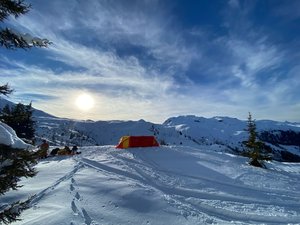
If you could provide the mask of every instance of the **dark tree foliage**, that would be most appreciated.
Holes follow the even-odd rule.
[[[6,96],[12,93],[13,91],[9,86],[8,84],[4,84],[6,85],[1,85],[0,88],[0,96],[1,94]]]
[[[14,149],[10,146],[6,146],[0,143],[0,196],[11,189],[17,189],[19,179],[23,177],[30,177],[34,176],[36,172],[31,168],[35,162],[36,156],[32,153],[26,150]],[[20,49],[20,48],[25,50],[34,47],[46,47],[51,43],[46,39],[42,39],[37,37],[33,37],[29,34],[22,34],[17,31],[5,26],[0,26],[0,46],[11,50]],[[34,135],[33,125],[33,121],[31,120],[32,112],[31,104],[28,106],[17,105],[13,110],[8,107],[4,107],[2,111],[2,115],[8,123],[13,123],[17,121],[14,125],[18,131],[17,134],[26,139],[32,139]],[[30,9],[31,5],[24,2],[24,0],[0,0],[0,22],[3,22],[11,16],[18,17],[27,13]],[[27,208],[31,199],[22,202],[18,201],[12,204],[5,205],[4,203],[0,202],[0,224],[4,223],[7,224],[17,220],[18,217],[23,210]],[[8,84],[0,85],[0,95],[9,95],[12,91]],[[11,113],[14,113],[15,118],[10,117]]]
[[[257,139],[256,125],[254,119],[253,121],[252,117],[251,113],[249,113],[246,130],[249,134],[248,140],[242,143],[244,144],[246,148],[246,152],[242,154],[250,158],[250,165],[258,167],[265,167],[262,161],[263,160],[271,160],[270,151],[270,149],[261,141]]]
[[[16,131],[17,136],[21,138],[26,141],[33,141],[34,137],[35,130],[34,127],[35,122],[33,121],[32,116],[33,111],[31,103],[28,105],[24,105],[20,103],[15,106],[11,108],[7,105],[3,108],[1,113],[0,116],[0,120],[11,127]]]
[[[6,206],[0,207],[0,221],[1,221],[6,224],[12,223],[13,222],[19,220],[18,218],[23,210],[30,208],[29,207],[29,205],[31,201],[34,196],[32,196],[32,197],[22,202],[18,201],[13,203],[13,204]]]
[[[289,145],[300,146],[300,132],[298,132],[291,130],[285,130],[287,131],[281,130],[273,130],[271,131],[265,131],[259,134],[259,138],[264,141],[267,142],[268,142],[274,145],[281,145],[279,144],[285,145]]]
[[[282,160],[284,161],[291,162],[295,162],[299,163],[300,161],[300,156],[287,151],[282,151],[280,152]]]
[[[33,37],[28,34],[22,34],[17,31],[7,27],[0,26],[0,46],[9,49],[28,49],[32,47],[46,47],[51,44],[50,40]],[[31,6],[30,4],[26,4],[23,0],[0,0],[0,22],[3,22],[11,16],[13,16],[16,18],[27,13],[30,10]],[[11,93],[12,89],[7,85],[0,85],[0,94],[7,95]]]
[[[27,49],[35,46],[40,47],[46,47],[50,44],[49,40],[30,36],[29,34],[20,34],[19,32],[6,27],[2,28],[1,26],[0,31],[0,46],[9,49],[16,49],[18,48]],[[31,5],[26,3],[22,0],[0,0],[0,21],[2,22],[7,19],[11,15],[16,18],[27,13],[30,9]]]
[[[21,177],[32,177],[36,175],[36,172],[32,166],[36,163],[36,157],[35,153],[26,150],[16,149],[6,145],[0,144],[0,195],[4,195],[9,189],[15,190],[20,187],[18,183]],[[27,199],[29,200],[22,202],[18,201],[14,203],[7,205],[3,205],[0,202],[0,224],[2,222],[6,224],[15,221],[22,211],[28,208],[28,204],[31,199]]]
[[[0,145],[0,160],[1,164],[0,177],[0,195],[2,195],[10,189],[16,190],[19,187],[17,183],[21,177],[33,177],[36,173],[32,166],[35,162],[35,153],[25,150],[17,149],[1,144]]]
[[[14,1],[8,0],[0,0],[0,21],[4,21],[3,20],[8,18],[11,15],[17,17],[28,12],[31,5],[29,4],[25,4],[23,0]]]

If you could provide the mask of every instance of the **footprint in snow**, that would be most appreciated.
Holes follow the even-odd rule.
[[[72,201],[71,206],[72,210],[74,214],[74,215],[78,215],[78,211],[79,211],[74,201]]]
[[[74,187],[72,183],[70,186],[70,190],[73,191],[76,189]]]
[[[91,217],[88,215],[87,211],[83,208],[82,207],[82,211],[84,218],[85,222],[87,225],[91,225],[92,221]]]
[[[77,192],[76,191],[75,198],[78,200],[80,200],[80,194]]]

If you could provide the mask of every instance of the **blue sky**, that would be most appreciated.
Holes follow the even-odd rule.
[[[57,0],[45,1],[31,0],[32,8],[28,14],[5,22],[5,25],[14,27],[22,32],[49,39],[53,44],[46,49],[38,49],[10,51],[0,48],[0,73],[1,83],[9,83],[16,91],[9,97],[10,101],[28,103],[32,101],[34,107],[60,117],[100,120],[134,120],[143,119],[154,122],[162,122],[171,116],[191,114],[205,117],[228,116],[246,119],[250,110],[255,119],[264,119],[300,121],[300,0],[251,0],[247,1],[235,0],[146,0]],[[83,112],[75,106],[76,97],[82,93],[90,94],[95,102],[94,108]]]

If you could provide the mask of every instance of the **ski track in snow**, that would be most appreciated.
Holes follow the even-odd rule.
[[[74,180],[74,175],[82,168],[84,167],[84,163],[80,162],[82,161],[77,161],[77,162],[73,169],[55,182],[54,183],[54,184],[48,187],[34,196],[33,200],[31,202],[31,206],[37,205],[40,200],[52,192],[55,192],[56,187],[63,182],[70,182],[69,189],[72,196],[72,200],[70,206],[74,216],[78,216],[80,217],[82,222],[78,223],[74,221],[70,221],[70,225],[83,224],[88,225],[92,225],[99,224],[94,222],[92,218],[90,217],[88,212],[81,203],[82,199],[77,186],[78,186],[75,179]]]
[[[72,160],[76,163],[71,170],[59,178],[50,185],[37,193],[31,202],[31,206],[35,207],[48,196],[54,193],[63,184],[68,184],[67,189],[70,195],[69,209],[72,214],[69,224],[74,225],[84,224],[88,225],[105,224],[115,224],[103,221],[104,215],[95,217],[96,213],[91,211],[89,200],[82,180],[82,175],[87,171],[100,174],[108,181],[115,182],[128,182],[128,185],[135,185],[149,191],[154,191],[160,195],[165,203],[175,210],[181,217],[185,218],[187,224],[299,224],[300,218],[300,197],[299,190],[292,189],[298,181],[300,171],[299,166],[290,164],[281,167],[269,164],[275,168],[266,172],[281,179],[285,182],[290,182],[291,188],[287,190],[274,187],[270,188],[255,186],[249,180],[253,174],[248,168],[232,177],[217,172],[207,163],[211,161],[220,166],[228,159],[224,157],[219,158],[217,153],[210,153],[189,149],[185,151],[176,147],[166,147],[146,149],[117,150],[110,146],[100,147],[84,148],[81,155],[65,159]],[[180,159],[186,167],[191,166],[200,171],[184,170],[174,162],[168,161],[168,157],[177,157],[170,160]],[[114,205],[117,210],[118,204],[110,202],[99,202],[97,214],[104,208],[105,204]],[[285,181],[287,174],[292,180]],[[157,224],[147,221],[143,224]],[[263,174],[264,170],[257,170]]]
[[[31,201],[31,206],[33,206],[39,202],[45,195],[47,195],[52,192],[55,191],[56,186],[57,186],[61,183],[72,178],[75,173],[82,167],[82,165],[81,163],[77,163],[74,168],[70,172],[66,174],[55,182],[54,183],[54,184],[41,191],[34,196]]]
[[[36,207],[41,200],[52,193],[56,191],[56,187],[57,187],[63,182],[70,182],[69,190],[70,190],[72,197],[73,195],[73,199],[71,202],[71,209],[74,215],[76,216],[80,216],[85,225],[93,225],[98,224],[93,222],[92,218],[90,217],[88,213],[83,206],[80,205],[80,201],[82,200],[80,194],[77,189],[77,185],[74,176],[80,169],[84,167],[84,165],[82,162],[78,161],[72,170],[54,182],[53,184],[39,192],[33,196],[31,201],[30,204],[31,207]],[[83,223],[78,223],[73,221],[69,223],[71,224],[70,225],[82,224]],[[45,164],[48,162],[44,161],[42,162]]]
[[[249,199],[242,196],[234,196],[233,193],[228,193],[224,194],[201,192],[195,189],[179,188],[166,184],[165,180],[172,179],[168,183],[177,183],[171,181],[174,179],[178,179],[178,176],[183,177],[189,177],[201,181],[208,182],[208,184],[213,185],[217,184],[222,186],[222,190],[226,189],[231,191],[235,189],[242,190],[245,194],[255,190],[254,195],[258,191],[249,187],[221,182],[203,177],[190,176],[167,170],[161,170],[155,162],[147,159],[142,153],[136,151],[135,155],[144,163],[150,164],[150,168],[145,168],[145,166],[136,164],[131,166],[142,176],[147,179],[147,184],[160,190],[166,195],[171,196],[171,201],[183,203],[179,206],[188,205],[190,206],[187,211],[195,210],[202,213],[205,213],[212,216],[224,219],[226,221],[245,221],[249,221],[263,223],[283,223],[300,221],[300,217],[298,216],[289,221],[286,217],[278,217],[270,216],[269,218],[265,216],[260,216],[256,214],[250,215],[246,213],[238,214],[234,212],[224,209],[227,205],[254,204],[258,207],[265,208],[267,209],[270,204],[278,205],[278,200],[273,202],[273,198],[279,197],[270,192],[263,192],[263,194],[268,195],[272,198],[270,201],[266,201],[253,198]],[[300,208],[299,202],[293,202],[289,203],[285,201],[280,202],[280,206],[291,209]],[[209,201],[216,202],[222,202],[223,208],[217,208],[213,205],[209,204]],[[188,201],[190,197],[193,201],[197,198],[199,205]],[[295,197],[299,197],[299,193],[297,193]],[[163,180],[164,183],[156,182]],[[280,193],[280,197],[285,196]],[[150,169],[151,173],[147,173]]]
[[[278,216],[275,211],[273,215],[267,216],[254,213],[244,212],[241,211],[238,213],[232,210],[234,205],[242,210],[247,210],[245,205],[251,209],[266,210],[266,211],[283,208],[289,210],[300,208],[300,203],[294,199],[299,197],[299,193],[291,193],[289,192],[275,193],[268,191],[263,191],[256,188],[249,187],[245,185],[228,183],[211,179],[206,177],[197,176],[191,176],[172,171],[160,169],[158,164],[153,161],[148,159],[140,151],[134,151],[134,159],[125,157],[112,151],[115,165],[121,162],[135,171],[132,173],[85,158],[80,159],[84,165],[116,176],[129,178],[162,192],[169,204],[180,209],[185,216],[206,214],[210,216],[218,218],[228,222],[233,221],[241,221],[278,224],[287,223],[294,223],[300,220],[300,215],[290,215],[288,219],[286,215]],[[183,187],[174,187],[180,179],[180,177],[195,179],[205,183],[212,188],[216,184],[224,190],[225,189],[231,192],[221,193],[203,191],[196,189],[191,189]],[[266,195],[269,200],[259,200],[256,195],[259,190],[261,195]],[[235,189],[247,194],[251,196],[234,195]],[[218,207],[217,203],[223,206]]]

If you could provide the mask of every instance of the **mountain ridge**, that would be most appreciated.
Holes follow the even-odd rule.
[[[209,118],[193,115],[182,115],[166,119],[162,124],[158,124],[146,121],[142,119],[137,121],[125,121],[119,120],[103,121],[81,120],[68,119],[55,117],[42,111],[34,109],[33,117],[36,122],[36,143],[38,144],[42,139],[46,139],[54,146],[73,145],[84,146],[107,145],[116,145],[122,136],[131,135],[154,135],[161,145],[184,145],[189,146],[214,145],[218,145],[220,151],[228,152],[238,154],[244,149],[243,142],[248,139],[248,134],[245,130],[247,126],[247,121],[225,116],[216,116]],[[268,120],[256,120],[258,138],[263,141],[271,148],[276,160],[284,161],[284,160],[300,162],[300,146],[299,142],[300,132],[300,123],[287,121],[283,122]],[[0,107],[3,106],[0,98]]]

